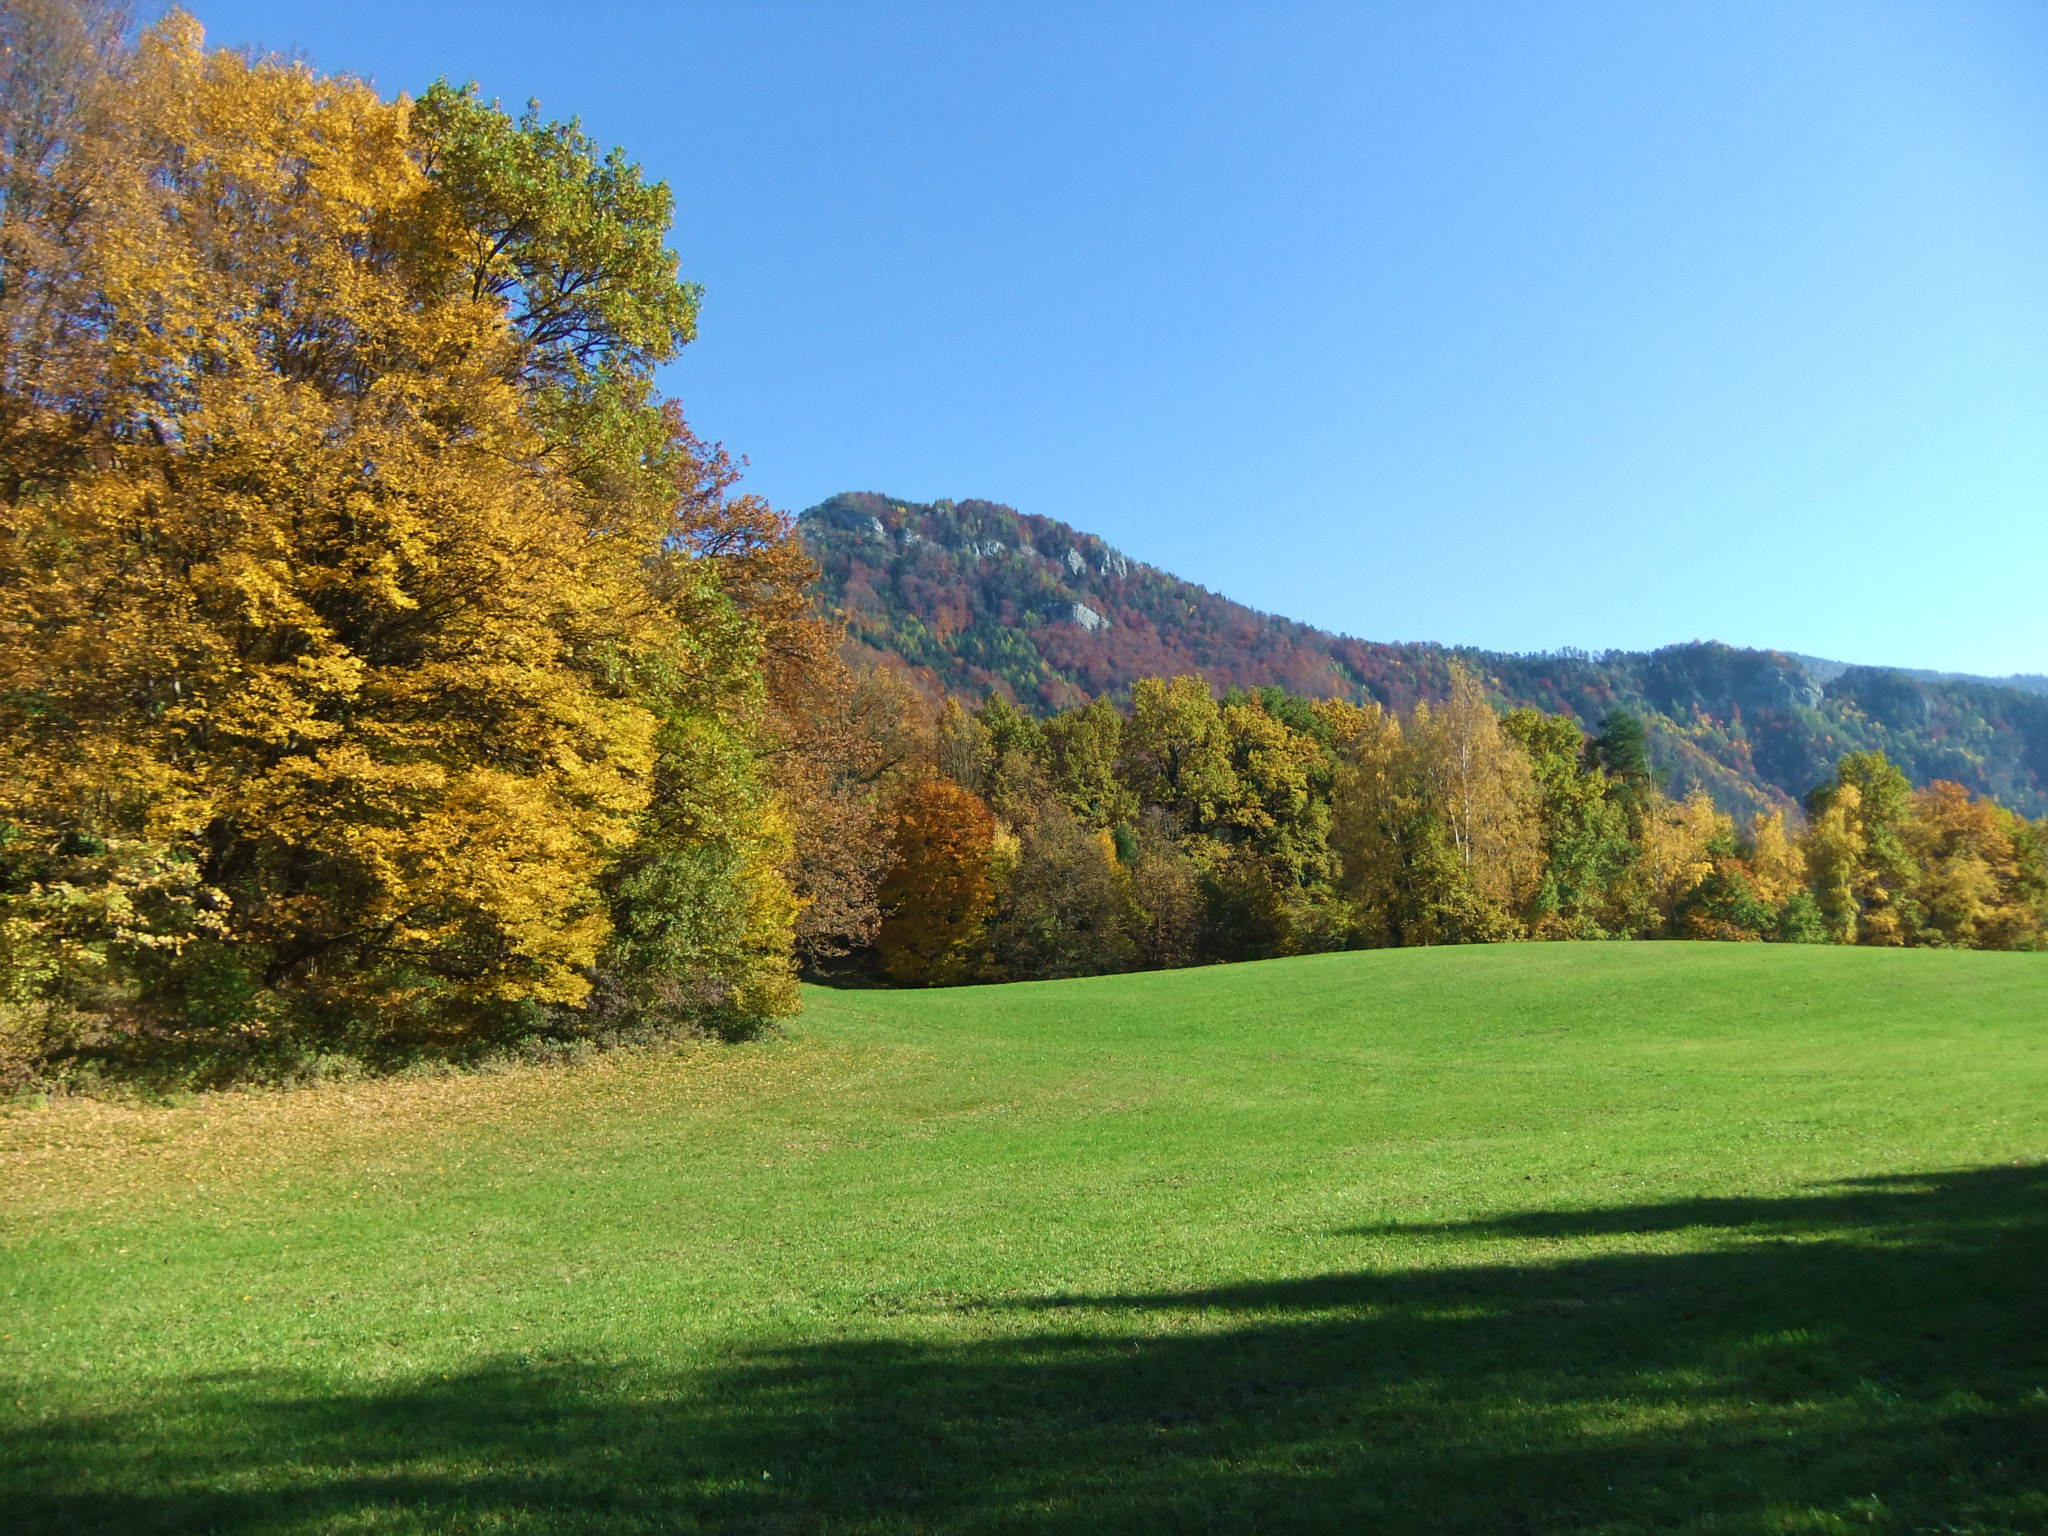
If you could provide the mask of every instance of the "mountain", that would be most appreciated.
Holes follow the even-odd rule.
[[[1444,695],[1454,660],[1482,673],[1503,704],[1571,713],[1590,730],[1610,707],[1630,707],[1645,719],[1654,761],[1675,795],[1703,786],[1730,812],[1795,805],[1845,751],[1881,748],[1918,783],[1949,778],[2033,817],[2048,814],[2048,695],[2034,678],[1983,679],[1851,665],[1701,641],[1648,652],[1508,654],[1435,644],[1368,642],[1255,611],[1130,557],[1064,523],[982,500],[911,503],[865,492],[839,495],[801,514],[798,524],[820,569],[821,602],[844,615],[855,655],[897,659],[934,690],[977,696],[1000,689],[1029,711],[1046,715],[1102,695],[1124,701],[1135,678],[1200,672],[1216,687],[1278,685],[1302,696],[1376,700],[1397,711]]]
[[[1927,682],[1963,682],[2018,689],[2030,693],[2048,695],[2048,675],[2019,673],[1999,677],[1911,668],[1889,668],[1910,678]],[[1789,652],[1818,680],[1824,683],[1831,681],[1852,669],[1854,664]]]

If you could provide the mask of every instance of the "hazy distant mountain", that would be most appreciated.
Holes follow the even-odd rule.
[[[2048,695],[2048,675],[2019,673],[1999,677],[1909,668],[1877,669],[1897,671],[1908,677],[1925,682],[1962,682],[2013,688],[2035,694]],[[1853,664],[1796,653],[1789,653],[1823,684],[1830,682],[1853,669]]]
[[[2033,816],[2048,814],[2048,678],[1983,679],[1839,663],[1702,641],[1649,652],[1505,654],[1435,644],[1366,642],[1253,610],[1127,556],[1064,523],[983,501],[914,504],[868,493],[839,495],[801,515],[800,526],[821,569],[821,596],[845,615],[854,646],[899,659],[935,687],[976,696],[1001,688],[1034,713],[1050,713],[1104,694],[1121,701],[1139,676],[1200,672],[1218,687],[1277,683],[1301,695],[1375,699],[1397,710],[1444,693],[1453,659],[1484,673],[1504,703],[1571,712],[1590,728],[1608,708],[1624,704],[1645,716],[1655,761],[1678,794],[1701,784],[1730,810],[1795,803],[1849,750],[1881,747],[1916,779],[1951,778]]]

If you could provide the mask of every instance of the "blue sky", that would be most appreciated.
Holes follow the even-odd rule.
[[[683,270],[706,287],[701,336],[666,379],[700,430],[750,458],[749,486],[794,511],[842,489],[999,500],[1096,531],[1127,552],[1262,608],[1372,639],[1429,639],[1515,650],[1649,646],[1706,637],[1873,662],[1985,672],[2048,671],[2048,6],[1955,4],[850,5],[199,4],[213,42],[304,50],[318,66],[414,91],[441,74],[584,123],[675,186]]]

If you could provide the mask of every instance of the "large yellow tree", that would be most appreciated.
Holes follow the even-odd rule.
[[[760,620],[723,590],[690,488],[690,440],[648,393],[649,364],[686,340],[695,300],[655,241],[651,301],[606,312],[603,263],[579,279],[551,251],[621,244],[598,220],[558,221],[557,247],[490,241],[493,153],[589,160],[574,133],[505,119],[461,92],[431,92],[424,110],[300,65],[205,51],[197,24],[175,12],[80,96],[61,143],[35,166],[13,165],[0,290],[0,705],[0,818],[12,849],[10,955],[89,955],[92,965],[44,963],[80,1004],[262,1034],[290,1016],[433,1039],[491,1029],[510,1008],[579,1005],[617,946],[613,919],[632,902],[659,958],[678,947],[644,912],[704,886],[648,894],[649,848],[714,847],[726,892],[716,926],[752,958],[750,1008],[787,1012],[790,900],[777,869],[789,837],[752,765],[746,730],[763,706]],[[615,159],[560,179],[570,194],[630,195],[666,228],[666,189],[642,187]]]

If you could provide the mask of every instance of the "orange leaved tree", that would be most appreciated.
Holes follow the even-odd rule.
[[[895,864],[881,886],[880,898],[886,915],[877,941],[884,971],[890,979],[905,985],[940,985],[965,979],[972,966],[978,941],[994,907],[988,867],[995,831],[991,813],[976,795],[945,778],[925,778],[908,788],[895,805]]]

